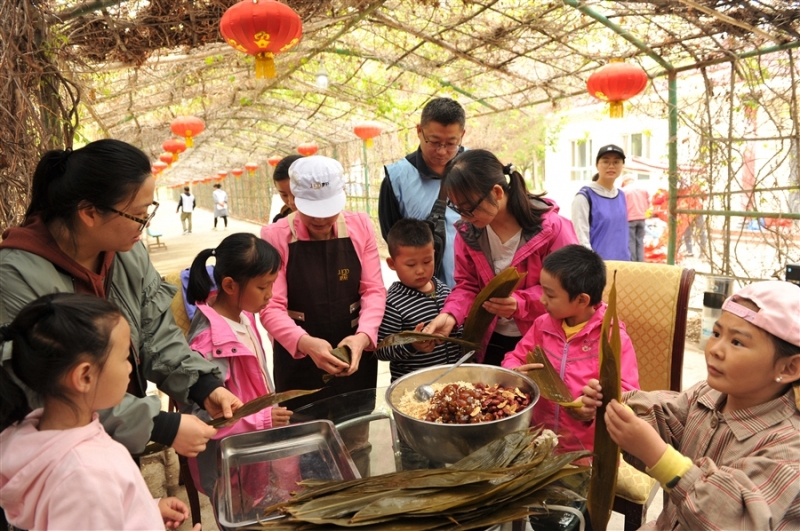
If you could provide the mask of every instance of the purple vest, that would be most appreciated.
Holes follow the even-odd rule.
[[[629,236],[626,199],[624,194],[620,190],[615,198],[608,198],[600,195],[588,187],[583,187],[578,193],[586,197],[589,205],[590,242],[592,249],[596,252],[605,260],[615,260],[630,261]]]

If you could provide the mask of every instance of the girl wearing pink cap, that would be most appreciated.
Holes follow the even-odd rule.
[[[705,348],[708,378],[685,391],[629,392],[623,395],[624,406],[613,399],[604,412],[611,438],[618,443],[629,461],[659,481],[668,495],[661,516],[644,529],[694,530],[769,529],[779,530],[800,529],[800,287],[783,281],[765,281],[749,285],[724,302],[722,313]],[[602,396],[598,380],[590,380],[584,391],[583,402],[589,407],[600,407]]]

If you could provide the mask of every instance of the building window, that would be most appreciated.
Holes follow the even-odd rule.
[[[592,161],[592,140],[584,140],[580,141],[571,141],[571,180],[590,180],[595,172],[595,167]]]
[[[650,135],[642,133],[634,133],[636,134],[625,135],[624,139],[625,141],[625,148],[626,154],[646,158],[650,158]]]

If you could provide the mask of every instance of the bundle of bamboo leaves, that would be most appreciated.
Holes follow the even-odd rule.
[[[512,433],[485,446],[448,468],[411,470],[348,481],[304,481],[299,484],[303,489],[286,502],[265,509],[265,515],[277,510],[288,516],[284,518],[245,528],[279,530],[330,529],[334,527],[357,527],[362,530],[418,531],[448,528],[477,529],[515,520],[545,510],[545,502],[558,503],[582,499],[571,490],[553,485],[559,479],[585,472],[588,468],[570,465],[575,461],[587,456],[589,452],[575,452],[556,455],[552,452],[557,444],[557,436],[548,430],[537,429]]]

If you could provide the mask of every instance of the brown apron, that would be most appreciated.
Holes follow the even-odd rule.
[[[357,332],[360,306],[361,263],[348,233],[342,214],[337,221],[338,238],[318,241],[301,241],[296,238],[293,213],[288,219],[292,234],[292,240],[289,244],[286,271],[288,313],[310,336],[326,340],[335,348],[342,339]],[[327,373],[316,366],[309,356],[296,360],[277,340],[274,344],[274,372],[276,391],[323,388],[319,393],[295,399],[283,404],[292,410],[302,406],[325,398],[352,391],[374,388],[377,383],[378,359],[370,352],[363,352],[357,372],[347,377],[334,377],[327,385],[323,383],[322,376]]]

